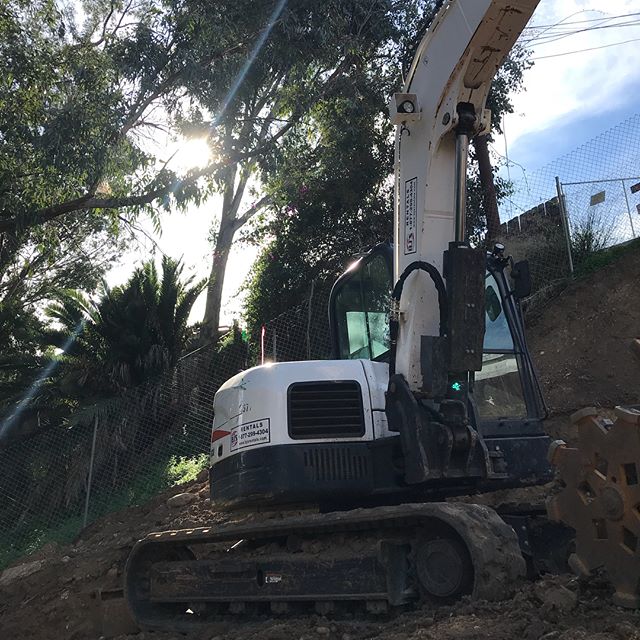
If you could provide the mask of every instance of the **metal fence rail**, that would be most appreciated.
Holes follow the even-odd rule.
[[[570,275],[593,253],[634,239],[640,232],[640,114],[636,114],[618,125],[592,139],[568,154],[533,172],[523,172],[522,178],[512,182],[511,193],[501,204],[502,235],[501,240],[508,245],[509,252],[520,259],[528,258],[531,264],[536,289],[540,290]]]

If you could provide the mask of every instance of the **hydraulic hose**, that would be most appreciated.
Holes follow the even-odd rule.
[[[396,363],[396,354],[397,342],[399,331],[399,304],[405,282],[409,275],[415,271],[420,270],[426,272],[431,278],[436,288],[438,296],[439,312],[440,319],[439,324],[439,336],[446,336],[448,331],[447,320],[447,310],[448,304],[446,288],[442,277],[438,270],[432,265],[423,261],[415,261],[407,266],[401,275],[394,287],[392,294],[392,308],[390,316],[390,343],[389,376],[395,375]]]

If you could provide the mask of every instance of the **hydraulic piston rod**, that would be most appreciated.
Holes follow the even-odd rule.
[[[455,171],[455,188],[454,201],[455,223],[455,242],[464,242],[466,234],[466,178],[468,158],[469,141],[474,129],[476,118],[474,107],[472,103],[458,103],[457,108],[459,121],[456,130]]]

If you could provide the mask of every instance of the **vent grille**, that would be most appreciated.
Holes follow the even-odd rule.
[[[362,437],[365,432],[364,418],[361,389],[358,381],[337,381],[335,382],[313,382],[295,383],[290,386],[288,392],[288,414],[289,434],[292,439],[305,439],[351,437]]]
[[[357,480],[366,478],[368,474],[368,460],[366,456],[354,453],[348,448],[333,448],[315,447],[304,451],[304,464],[307,477],[316,482],[345,481]]]

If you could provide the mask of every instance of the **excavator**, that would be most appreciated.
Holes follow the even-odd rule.
[[[216,392],[211,440],[210,488],[212,502],[219,510],[259,512],[297,509],[299,515],[249,520],[242,523],[151,533],[135,545],[125,567],[124,591],[128,607],[139,626],[146,629],[189,629],[218,615],[296,612],[310,608],[322,614],[357,610],[377,614],[426,602],[437,604],[465,596],[488,600],[509,598],[524,575],[554,569],[567,546],[566,528],[549,520],[543,507],[515,505],[497,510],[459,498],[474,493],[544,484],[554,477],[548,457],[551,441],[542,428],[546,411],[525,337],[520,301],[531,292],[527,262],[514,262],[500,243],[490,250],[471,246],[465,238],[467,156],[470,138],[488,132],[491,114],[484,108],[492,79],[536,8],[539,0],[446,0],[418,48],[402,90],[391,98],[390,113],[396,126],[395,157],[394,243],[379,245],[355,262],[334,284],[329,305],[333,360],[268,363],[233,376]],[[569,448],[556,442],[554,452]]]

